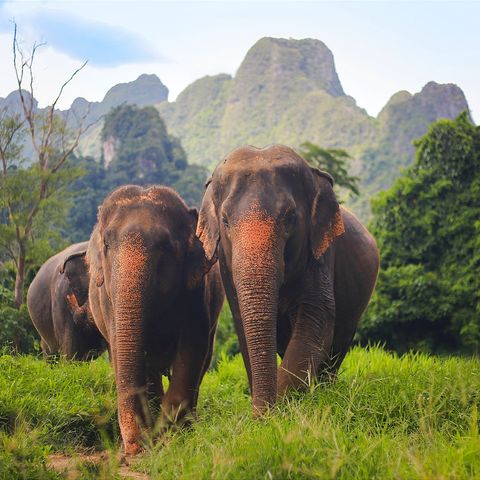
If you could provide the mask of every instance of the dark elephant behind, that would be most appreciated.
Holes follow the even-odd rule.
[[[85,360],[97,356],[105,350],[106,344],[97,328],[89,312],[88,303],[88,286],[89,282],[88,271],[85,261],[87,242],[72,245],[47,260],[40,269],[29,287],[27,295],[27,304],[31,319],[41,338],[42,351],[47,355],[60,354],[69,359]]]
[[[136,454],[140,448],[142,429],[151,426],[151,418],[146,403],[147,393],[161,408],[163,420],[167,423],[179,421],[195,409],[200,383],[210,363],[217,320],[224,297],[219,270],[206,260],[203,248],[195,233],[198,215],[196,209],[189,209],[177,193],[167,187],[152,187],[124,186],[110,194],[99,209],[98,222],[90,239],[87,256],[90,270],[90,306],[96,323],[109,344],[116,380],[119,423],[126,454]],[[171,376],[168,391],[163,391],[162,378],[165,374]]]
[[[209,260],[219,259],[223,282],[233,315],[241,349],[249,378],[255,413],[261,413],[289,388],[303,388],[309,379],[327,373],[334,376],[350,346],[360,317],[367,305],[376,281],[379,259],[375,241],[354,215],[338,204],[333,189],[333,180],[329,174],[310,167],[307,162],[291,149],[280,144],[262,149],[244,147],[234,150],[217,166],[206,189],[200,212],[197,233],[202,242]],[[277,371],[276,353],[282,357],[282,363]]]

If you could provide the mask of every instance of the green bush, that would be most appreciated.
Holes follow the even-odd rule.
[[[24,303],[18,310],[15,305],[13,292],[0,285],[0,347],[12,347],[16,352],[29,353],[35,352],[38,347],[38,335],[33,325],[28,312],[27,306]]]

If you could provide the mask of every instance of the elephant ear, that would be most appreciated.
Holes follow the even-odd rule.
[[[327,250],[336,237],[342,235],[345,231],[344,225],[339,205],[333,190],[334,181],[330,174],[312,167],[317,191],[311,209],[311,230],[310,237],[312,253],[317,261]]]
[[[101,287],[104,283],[104,276],[102,267],[101,258],[100,252],[103,247],[99,231],[98,223],[94,229],[91,236],[87,250],[87,255],[86,259],[89,266],[89,272],[90,276],[95,280],[96,287]]]
[[[64,257],[63,262],[60,268],[60,273],[63,274],[65,273],[65,270],[68,262],[79,258],[83,261],[83,257],[84,258],[86,254],[86,249],[82,251],[73,253],[68,255]]]
[[[76,299],[78,305],[82,305],[87,301],[88,295],[88,285],[89,281],[88,270],[85,260],[86,250],[73,253],[65,257],[60,268],[60,274],[65,275],[68,280],[71,289]]]
[[[219,227],[213,199],[213,191],[211,183],[211,179],[206,184],[206,189],[199,215],[197,226],[197,236],[201,241],[208,262],[213,265],[217,259],[217,249],[219,241]]]
[[[195,233],[195,229],[198,222],[198,212],[196,208],[190,208],[189,213],[192,218],[192,233],[189,239],[188,244],[186,260],[186,283],[187,289],[192,290],[197,287],[215,262],[207,258],[202,243]]]

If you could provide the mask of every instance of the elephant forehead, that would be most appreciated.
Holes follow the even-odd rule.
[[[252,146],[246,146],[240,147],[232,151],[225,159],[223,163],[226,164],[235,164],[247,162],[257,161],[257,162],[277,160],[282,161],[288,161],[296,163],[303,161],[303,159],[292,149],[284,145],[277,144],[259,148]]]
[[[254,159],[249,162],[234,163],[223,166],[215,172],[212,181],[215,189],[217,181],[219,186],[222,185],[231,189],[236,187],[241,188],[263,185],[266,187],[275,184],[277,188],[276,194],[278,194],[278,189],[288,188],[302,178],[301,172],[304,166],[290,161],[287,159],[274,160],[261,157],[258,160]]]

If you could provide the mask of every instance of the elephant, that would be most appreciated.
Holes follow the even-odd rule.
[[[96,357],[105,350],[106,345],[91,316],[88,307],[88,271],[85,261],[87,242],[72,245],[47,260],[40,269],[29,287],[27,295],[27,305],[31,319],[41,338],[41,346],[44,354],[48,356],[60,354],[69,359],[84,360]]]
[[[201,244],[195,233],[198,216],[197,209],[188,207],[174,190],[160,186],[144,187],[129,185],[114,190],[99,208],[98,221],[92,233],[87,250],[90,278],[89,304],[96,324],[109,345],[116,383],[119,423],[125,454],[133,455],[141,451],[142,433],[152,427],[152,420],[146,400],[150,399],[161,409],[161,425],[188,424],[195,412],[200,383],[210,363],[217,320],[224,298],[219,268],[208,262]],[[168,390],[164,392],[162,381],[164,374],[170,378]]]
[[[238,147],[218,164],[207,184],[199,214],[197,235],[201,240],[209,262],[219,260],[223,285],[231,308],[240,348],[248,375],[254,416],[261,416],[289,390],[305,389],[312,378],[333,379],[351,344],[360,318],[368,303],[376,282],[379,265],[379,255],[375,241],[355,215],[338,203],[333,188],[333,178],[327,173],[312,167],[290,147],[276,144],[261,149],[251,146]],[[281,358],[281,364],[277,367],[277,352]]]

